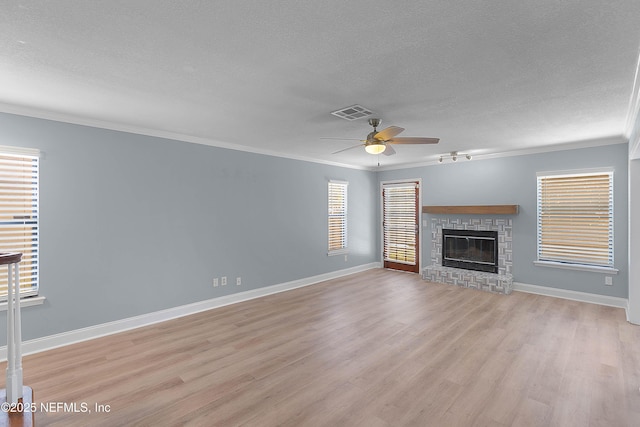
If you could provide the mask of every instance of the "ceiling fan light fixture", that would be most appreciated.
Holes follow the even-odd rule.
[[[365,146],[365,149],[367,153],[372,154],[380,154],[384,152],[386,148],[386,145],[381,143],[373,143]]]
[[[375,155],[384,153],[387,157],[396,153],[393,147],[396,144],[437,144],[440,138],[412,137],[395,137],[405,129],[397,126],[390,126],[378,132],[377,128],[381,123],[380,118],[371,118],[367,120],[374,130],[370,132],[364,140],[358,140],[362,143],[360,144],[334,152],[334,154],[355,148],[364,146],[366,153]],[[320,138],[323,139],[354,139],[352,138]]]

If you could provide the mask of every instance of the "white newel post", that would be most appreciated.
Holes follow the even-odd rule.
[[[7,359],[6,386],[7,402],[16,404],[23,399],[23,378],[22,365],[21,342],[20,290],[19,263],[23,254],[3,254],[1,264],[6,262],[8,270],[8,291],[7,314]]]

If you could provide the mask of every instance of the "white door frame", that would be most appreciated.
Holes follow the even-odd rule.
[[[422,234],[423,230],[422,221],[422,178],[407,178],[409,179],[404,179],[380,181],[379,192],[379,211],[380,249],[381,249],[380,256],[380,262],[384,267],[384,244],[383,215],[383,198],[382,193],[384,184],[390,184],[409,183],[418,182],[418,210],[417,214],[418,222],[418,251],[419,255],[417,260],[418,266],[418,274],[422,275],[422,259],[423,255],[422,250]]]

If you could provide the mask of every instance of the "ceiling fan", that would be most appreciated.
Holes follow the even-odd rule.
[[[377,118],[372,118],[367,121],[373,127],[373,131],[368,134],[366,140],[358,140],[363,143],[331,153],[335,154],[352,149],[357,147],[364,146],[367,153],[374,154],[383,154],[388,156],[396,153],[391,144],[437,144],[440,138],[414,137],[395,137],[399,134],[404,131],[404,128],[393,126],[388,127],[381,131],[377,132],[377,127],[382,121]],[[347,140],[353,138],[320,138],[323,139],[334,139]]]

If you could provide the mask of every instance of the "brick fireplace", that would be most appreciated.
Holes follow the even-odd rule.
[[[512,219],[496,217],[488,217],[467,219],[452,217],[435,217],[430,220],[431,249],[431,264],[423,270],[422,276],[426,280],[499,293],[510,294],[513,289],[512,262]],[[497,268],[487,271],[480,271],[467,269],[465,258],[454,267],[443,265],[443,252],[444,248],[443,229],[445,234],[464,236],[468,239],[474,235],[481,236],[482,234],[473,232],[495,232],[497,235],[495,251],[497,255]],[[470,233],[461,233],[456,231],[447,233],[447,230],[453,230],[470,231]]]

